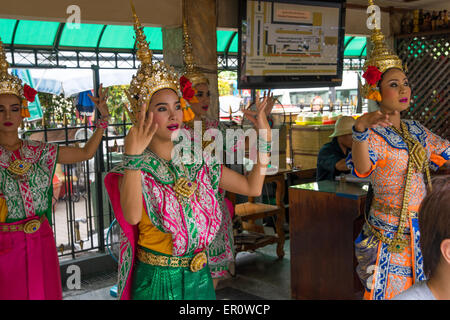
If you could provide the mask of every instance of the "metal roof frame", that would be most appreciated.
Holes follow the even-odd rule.
[[[93,66],[106,69],[136,69],[139,63],[136,57],[136,45],[135,41],[132,48],[107,48],[101,47],[102,40],[108,27],[114,25],[109,25],[103,24],[96,40],[96,45],[91,47],[73,46],[61,46],[61,39],[67,23],[60,22],[57,28],[55,36],[52,45],[24,45],[16,43],[16,38],[19,27],[21,21],[29,21],[27,20],[16,20],[13,28],[11,42],[4,44],[6,50],[9,51],[11,67],[16,68],[92,68]],[[221,46],[226,43],[225,47],[218,48],[218,70],[237,70],[238,65],[237,60],[237,52],[231,51],[232,45],[238,34],[238,31],[230,31],[224,34],[229,38],[221,41]],[[363,59],[363,55],[366,45],[364,45],[358,55],[345,56],[346,59]],[[161,60],[163,52],[162,50],[152,49],[155,61]],[[350,39],[345,43],[344,52],[354,39],[360,39],[351,35]],[[221,31],[222,37],[225,31]]]

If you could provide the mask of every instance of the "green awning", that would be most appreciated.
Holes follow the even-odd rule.
[[[16,45],[35,46],[52,46],[60,23],[54,22],[37,21],[33,21],[19,20],[14,38],[14,42]]]
[[[98,40],[101,34],[102,28],[103,30],[103,25],[97,24],[80,24],[78,28],[70,28],[67,26],[65,26],[62,32],[58,47],[68,47],[89,48],[93,48],[97,47]]]
[[[220,53],[230,53],[237,54],[238,50],[238,36],[236,31],[232,31],[218,30],[217,33],[217,52]]]
[[[3,43],[9,45],[13,43],[15,47],[52,47],[60,49],[92,49],[133,50],[135,43],[135,35],[133,26],[93,24],[80,24],[78,28],[56,22],[6,19],[0,19],[0,36]],[[237,53],[237,33],[233,31],[225,31],[217,30],[218,39],[217,43],[218,52],[224,52],[231,37],[229,53]],[[155,27],[144,27],[144,32],[152,50],[159,51],[163,51],[162,29]]]
[[[6,44],[10,44],[12,41],[13,36],[17,20],[7,19],[0,19],[0,35],[2,42]]]
[[[134,38],[135,34],[132,26],[93,24],[80,24],[78,28],[72,28],[71,26],[57,22],[24,20],[4,19],[0,19],[0,36],[3,43],[7,45],[13,44],[15,47],[36,48],[46,48],[50,47],[58,49],[92,49],[119,50],[132,50],[135,44]],[[238,36],[237,31],[229,30],[217,30],[217,50],[218,54],[237,54],[238,50]],[[366,37],[360,37],[346,36],[344,44],[345,48],[344,57],[364,57],[366,54]],[[152,50],[159,51],[163,51],[162,29],[155,27],[144,27],[144,32]]]
[[[366,47],[367,39],[366,37],[346,36],[345,35],[344,44],[344,57],[347,58],[354,58],[365,57],[366,55]]]
[[[132,26],[92,24],[80,24],[78,28],[57,22],[4,19],[0,19],[0,36],[3,43],[7,45],[14,44],[15,47],[31,47],[35,48],[44,47],[53,47],[59,49],[114,49],[133,50],[135,42],[134,40],[135,34]],[[151,27],[144,27],[144,32],[152,50],[162,51],[163,47],[162,42],[162,32],[161,28]]]
[[[344,58],[360,58],[366,56],[366,47],[367,37],[345,36],[344,43],[345,50],[344,51]],[[238,50],[238,39],[237,32],[233,31],[229,31],[217,30],[217,53],[230,53],[237,54]]]

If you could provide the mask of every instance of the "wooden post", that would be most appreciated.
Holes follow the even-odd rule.
[[[216,31],[217,25],[216,4],[216,0],[185,0],[188,26],[188,31],[190,36],[195,63],[205,74],[208,78],[210,82],[209,88],[211,93],[211,104],[208,113],[208,117],[214,119],[218,119],[219,115],[219,100],[217,72],[217,44]],[[181,53],[183,52],[183,39],[181,21],[180,22],[180,27],[174,28],[162,28],[163,33],[164,61],[175,67],[179,72],[183,67],[183,58]]]

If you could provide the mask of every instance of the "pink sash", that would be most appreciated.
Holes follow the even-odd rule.
[[[0,231],[0,300],[62,300],[62,290],[59,264],[55,242],[52,230],[47,219],[45,219],[36,232],[27,234],[23,231]],[[30,220],[36,219],[36,216],[13,223],[0,223],[0,230],[5,226],[9,226],[22,224]]]
[[[132,291],[132,272],[135,261],[135,257],[138,235],[138,225],[131,225],[126,221],[121,207],[118,183],[119,174],[109,173],[106,176],[104,181],[115,216],[121,228],[119,261],[118,290],[118,295],[120,300],[130,300]]]

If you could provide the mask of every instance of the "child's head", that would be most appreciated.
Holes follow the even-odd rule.
[[[425,275],[429,278],[433,276],[441,263],[450,265],[450,175],[440,176],[433,179],[432,184],[432,190],[424,199],[421,205],[419,212],[420,242],[423,259]]]

